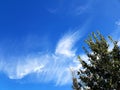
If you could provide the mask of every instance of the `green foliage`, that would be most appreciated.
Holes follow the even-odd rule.
[[[81,59],[80,56],[78,58],[83,67],[83,69],[80,69],[78,72],[78,80],[81,81],[76,83],[81,83],[79,87],[79,89],[73,89],[76,90],[80,90],[82,88],[87,88],[84,90],[120,90],[120,48],[117,44],[117,41],[112,40],[112,39],[109,35],[108,37],[113,45],[113,49],[111,50],[109,50],[109,45],[105,38],[98,32],[97,33],[97,34],[92,33],[86,41],[85,41],[89,47],[90,50],[88,51],[84,46],[83,49],[84,49],[87,56],[88,56],[88,61],[91,63],[88,63]]]
[[[72,77],[73,83],[72,89],[73,88],[75,90],[81,90],[80,87],[80,83],[78,83],[78,81],[76,77],[74,76],[76,75],[74,71],[71,69],[72,75],[73,79]]]

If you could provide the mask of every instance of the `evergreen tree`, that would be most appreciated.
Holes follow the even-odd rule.
[[[74,70],[71,69],[72,75],[73,84],[72,88],[75,90],[82,90],[80,88],[80,84],[79,84],[77,79],[75,75],[76,75],[74,71]]]
[[[79,90],[83,88],[83,89],[88,90],[120,90],[120,48],[117,43],[118,43],[117,41],[113,41],[111,37],[109,35],[108,37],[113,45],[113,46],[112,50],[109,50],[109,46],[110,46],[104,37],[98,32],[97,33],[97,34],[92,33],[86,41],[87,44],[89,48],[89,52],[84,46],[83,48],[85,51],[88,58],[88,61],[91,63],[86,62],[79,57],[81,56],[78,56],[79,60],[82,65],[83,68],[80,68],[78,72],[77,71],[79,79],[78,77],[79,82],[77,82],[79,86],[76,86],[80,88],[78,89],[73,89],[75,90]],[[74,78],[73,81],[74,83]]]

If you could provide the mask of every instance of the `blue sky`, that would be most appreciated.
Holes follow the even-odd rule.
[[[0,0],[0,90],[72,90],[71,86],[72,80],[70,69],[71,68],[75,70],[81,67],[77,59],[78,54],[79,55],[86,60],[86,57],[83,50],[82,51],[82,46],[85,45],[84,41],[90,33],[98,30],[106,37],[110,34],[115,40],[120,40],[120,0]],[[120,41],[118,44],[120,45]]]

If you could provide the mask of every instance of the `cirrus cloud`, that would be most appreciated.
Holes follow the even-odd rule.
[[[5,60],[0,60],[0,72],[4,72],[10,79],[23,79],[29,75],[34,74],[36,75],[33,77],[32,77],[33,79],[38,78],[37,80],[40,82],[48,82],[53,81],[58,85],[62,85],[67,84],[71,82],[71,76],[70,67],[74,67],[78,66],[78,62],[76,62],[77,58],[76,57],[76,50],[75,45],[78,40],[79,40],[80,36],[80,32],[78,31],[74,32],[71,32],[64,35],[58,42],[56,48],[53,53],[48,52],[32,54],[25,56],[21,57],[17,57],[13,58],[16,60],[11,60],[14,62],[8,62]]]

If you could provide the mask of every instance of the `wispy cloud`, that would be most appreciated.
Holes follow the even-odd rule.
[[[78,32],[73,33],[72,35],[68,34],[63,37],[59,42],[56,48],[55,53],[57,55],[64,55],[68,57],[72,57],[75,56],[75,52],[74,48],[73,48],[76,42],[79,38],[80,36]]]
[[[38,78],[38,81],[42,82],[46,82],[53,81],[60,85],[66,84],[71,82],[71,76],[70,67],[78,66],[78,62],[76,62],[77,58],[76,57],[76,50],[75,45],[78,40],[79,40],[80,36],[80,32],[78,31],[74,32],[71,32],[64,35],[59,41],[56,47],[55,52],[51,53],[50,52],[42,53],[31,54],[23,57],[15,57],[13,61],[13,62],[8,62],[4,60],[0,60],[0,71],[5,73],[6,74],[7,74],[10,79],[22,79],[26,77],[28,75],[35,74],[35,77],[31,77],[34,79],[34,78]],[[15,60],[17,62],[14,62]]]
[[[73,9],[73,13],[77,16],[80,15],[84,13],[90,13],[91,9],[92,9],[91,4],[92,6],[92,1],[88,1],[82,5],[75,6],[74,11]]]
[[[86,12],[89,12],[88,8],[90,8],[91,2],[92,1],[86,0],[87,1],[73,0],[66,1],[64,0],[60,0],[56,1],[60,3],[56,5],[55,5],[54,9],[53,7],[54,5],[50,7],[47,9],[50,13],[59,14],[64,14],[65,16],[68,15],[66,16],[70,15],[73,16],[77,16],[82,14]]]
[[[118,40],[118,44],[120,47],[120,19],[115,22],[116,26],[116,28],[111,35],[112,35],[112,37],[116,40]]]
[[[116,25],[119,26],[120,26],[120,20],[118,20],[117,22],[116,20]]]
[[[120,20],[117,20],[115,23],[115,30],[113,30],[113,32],[109,35],[112,36],[113,39],[118,41],[118,45],[120,46]],[[110,42],[109,50],[112,50],[113,48],[113,43],[112,45],[110,41],[109,44]]]

